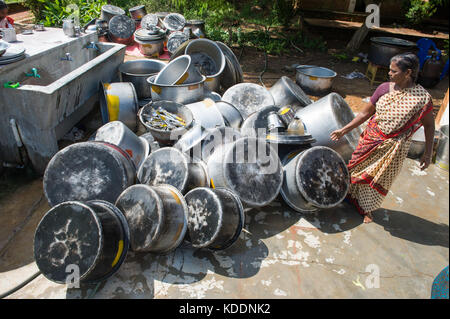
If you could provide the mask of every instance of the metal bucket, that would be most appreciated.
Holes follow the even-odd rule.
[[[265,140],[249,137],[243,137],[235,142],[223,145],[217,148],[207,162],[209,177],[210,175],[212,187],[224,187],[230,189],[239,196],[244,205],[251,207],[262,207],[267,205],[277,197],[281,188],[283,180],[283,172],[280,160],[276,153]]]
[[[159,184],[166,184],[174,186],[176,188],[183,194],[197,187],[209,186],[209,179],[207,173],[206,165],[201,160],[192,161],[186,154],[175,148],[171,147],[164,147],[150,154],[142,165],[138,173],[138,178],[141,183],[151,186],[156,186]]]
[[[205,128],[210,128],[221,127],[226,126],[222,115],[217,108],[214,101],[210,99],[206,99],[197,103],[186,104],[186,107],[192,112],[195,124],[201,126]]]
[[[331,141],[330,134],[334,131],[343,127],[354,119],[354,114],[343,98],[338,93],[330,93],[330,94],[307,106],[297,111],[296,117],[300,118],[304,125],[306,130],[316,141],[312,146],[326,146],[331,148],[338,152],[347,162],[351,159],[351,155],[358,144],[360,136],[362,132],[361,128],[356,128],[344,136],[338,141]]]
[[[138,99],[136,91],[132,83],[126,82],[121,82],[119,83],[100,83],[99,97],[103,124],[113,121],[120,121],[133,131],[136,131],[138,122],[137,119],[137,113],[139,108],[138,103]]]
[[[128,10],[130,13],[131,17],[135,20],[140,20],[147,14],[146,9],[144,5],[139,5],[141,6],[136,6],[131,8]]]
[[[64,202],[73,200],[77,201],[102,200],[114,203],[117,198],[123,190],[135,183],[136,177],[136,170],[133,162],[127,153],[115,145],[103,142],[82,142],[68,146],[57,153],[54,156],[50,161],[45,171],[43,181],[44,193],[51,207]]]
[[[187,228],[187,204],[182,194],[174,187],[167,185],[150,186],[141,184],[132,186],[127,189],[121,194],[117,200],[116,205],[124,214],[130,229],[130,247],[133,252],[144,252],[164,254],[176,249],[181,243],[185,236]]]
[[[150,57],[154,57],[158,58],[164,51],[164,39],[162,39],[151,41],[147,41],[139,40],[139,39],[135,37],[135,42],[138,43],[140,53],[146,56]],[[150,74],[146,77],[150,76]]]
[[[154,81],[156,76],[152,76],[147,79],[147,82],[151,85],[152,95],[152,100],[155,101],[171,101],[183,104],[187,104],[197,102],[203,100],[205,96],[205,83],[206,77],[203,76],[202,80],[199,82],[190,84],[174,85],[166,85],[156,84]]]
[[[440,138],[437,150],[436,157],[436,163],[440,168],[445,170],[448,171],[449,169],[449,125],[443,125],[440,129]]]
[[[134,20],[124,15],[119,15],[112,17],[109,21],[109,33],[110,39],[114,42],[127,45],[133,41],[133,35],[135,31],[136,27]]]
[[[297,108],[306,106],[312,103],[311,99],[303,92],[303,90],[288,77],[283,75],[269,90],[273,97],[276,105],[280,107],[288,106]]]
[[[206,76],[206,86],[212,91],[218,91],[220,87],[220,77],[224,70],[226,65],[225,57],[219,46],[213,41],[206,39],[195,39],[197,40],[190,41],[185,50],[185,54],[190,55],[192,59],[192,61],[202,74]]]
[[[333,79],[337,76],[337,73],[332,70],[322,67],[307,65],[301,65],[296,68],[296,81],[297,83],[305,93],[316,96],[321,96],[330,93],[332,87],[332,83]]]
[[[129,246],[129,231],[127,223],[121,212],[111,204],[101,201],[92,201],[85,203],[73,201],[59,204],[48,211],[37,226],[34,238],[34,258],[39,269],[45,277],[54,282],[63,284],[74,283],[73,278],[74,271],[79,274],[79,280],[83,283],[96,283],[101,282],[113,275],[120,267],[126,257]]]
[[[188,207],[188,238],[194,248],[208,248],[212,250],[223,250],[229,248],[238,238],[243,228],[245,220],[243,206],[238,196],[228,189],[222,188],[211,189],[209,188],[197,188],[186,194],[186,200]]]
[[[274,99],[270,93],[267,89],[259,85],[251,83],[240,83],[228,89],[222,96],[222,100],[231,104],[235,106],[240,112],[245,120],[249,115],[260,110],[262,108],[266,106],[270,106],[275,105]]]
[[[236,129],[239,129],[244,119],[240,111],[234,106],[230,103],[223,101],[216,101],[215,104],[217,108],[222,115],[224,119],[226,125]]]
[[[125,15],[126,12],[122,9],[116,6],[110,5],[103,5],[101,9],[101,14],[100,19],[109,22],[114,16],[121,15]]]
[[[126,152],[130,157],[134,163],[137,170],[150,152],[150,146],[147,140],[139,137],[130,130],[121,122],[117,121],[113,121],[102,126],[95,132],[91,138],[92,140],[109,143],[117,146]]]
[[[169,101],[156,101],[146,105],[140,110],[138,115],[141,123],[153,136],[159,143],[166,145],[173,144],[192,126],[193,122],[193,117],[192,113],[188,108],[181,104]],[[151,114],[152,109],[156,110],[160,107],[164,109],[173,114],[175,114],[184,120],[186,126],[182,128],[178,128],[168,131],[155,128],[147,124],[145,120],[146,114]]]
[[[161,85],[176,85],[189,84],[196,83],[202,80],[202,76],[191,62],[191,57],[187,55],[183,55],[167,64],[158,74],[154,80],[156,84]]]
[[[139,99],[144,99],[151,98],[151,88],[147,81],[146,82],[147,78],[160,72],[167,64],[163,62],[158,60],[147,59],[142,60],[137,60],[129,61],[125,62],[119,66],[119,70],[121,77],[121,82],[128,82],[132,83],[136,91],[137,95]]]
[[[290,207],[299,212],[313,212],[322,207],[322,209],[335,207],[344,200],[348,192],[350,181],[350,176],[346,164],[339,154],[327,147],[313,147],[298,154],[294,153],[289,154],[283,161],[284,180],[281,192],[283,198]]]

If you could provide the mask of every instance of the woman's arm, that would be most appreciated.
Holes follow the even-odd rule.
[[[348,133],[355,128],[359,126],[366,121],[373,115],[375,114],[376,109],[372,102],[368,102],[361,112],[357,114],[357,115],[352,121],[342,128],[333,132],[330,134],[330,138],[335,141],[339,140],[341,137]]]
[[[421,158],[420,164],[421,170],[425,170],[430,165],[432,157],[434,138],[435,126],[433,113],[432,112],[428,112],[423,118],[421,121],[424,127],[425,135],[425,149],[424,153]]]

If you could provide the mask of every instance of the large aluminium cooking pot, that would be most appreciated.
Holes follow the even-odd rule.
[[[137,60],[129,61],[125,62],[119,66],[119,70],[121,78],[121,82],[131,82],[134,86],[139,99],[144,99],[151,98],[151,87],[147,82],[147,78],[160,72],[167,64],[159,60],[149,59],[143,59],[141,60]]]
[[[337,141],[331,140],[330,135],[333,131],[340,129],[346,125],[354,119],[354,114],[343,98],[338,93],[331,93],[315,102],[297,111],[295,116],[303,122],[305,129],[316,141],[312,146],[326,146],[332,148],[342,156],[344,160],[348,162],[351,158],[351,156],[358,143],[360,135],[363,131],[359,128],[356,128]]]
[[[327,68],[310,65],[301,65],[296,68],[296,81],[297,83],[305,93],[316,96],[321,96],[330,93],[332,87],[332,83],[333,79],[337,76],[337,73]]]
[[[382,66],[389,67],[391,58],[399,54],[409,52],[416,53],[416,43],[402,39],[391,37],[371,37],[371,43],[368,56],[369,61],[376,65]]]

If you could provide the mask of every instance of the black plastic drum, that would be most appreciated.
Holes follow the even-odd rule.
[[[129,232],[127,223],[121,212],[113,204],[103,201],[91,201],[87,203],[77,202],[68,202],[60,204],[51,209],[41,220],[35,232],[34,245],[34,256],[38,267],[44,276],[52,281],[63,284],[71,282],[71,277],[78,273],[80,282],[93,283],[102,281],[114,274],[119,268],[125,259],[129,246]]]

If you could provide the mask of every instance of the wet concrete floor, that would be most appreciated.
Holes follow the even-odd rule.
[[[54,283],[41,276],[8,298],[429,298],[433,279],[449,262],[449,174],[432,164],[426,172],[421,172],[416,161],[407,159],[400,175],[394,184],[381,209],[375,213],[375,223],[362,225],[362,219],[352,207],[345,203],[334,209],[324,210],[314,214],[301,214],[294,211],[279,200],[264,208],[246,211],[246,227],[236,244],[226,251],[214,252],[193,249],[185,244],[172,253],[162,256],[130,253],[119,271],[111,278],[97,287],[89,286],[69,289],[64,285]],[[38,222],[49,208],[42,191],[42,181],[37,178],[18,186],[6,195],[0,195],[0,294],[27,278],[37,270],[33,257],[32,249],[34,232]]]

